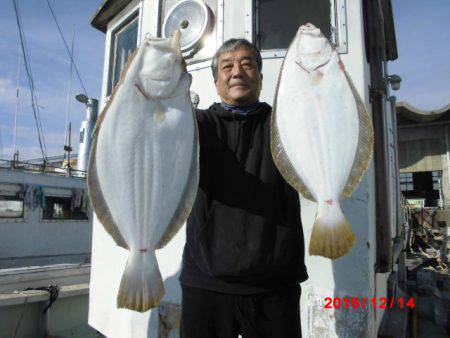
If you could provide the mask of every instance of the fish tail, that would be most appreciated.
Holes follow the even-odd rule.
[[[350,224],[345,217],[341,210],[338,201],[335,205],[319,204],[318,210],[312,231],[309,248],[309,255],[317,255],[333,259],[341,257],[350,251],[356,240]]]
[[[148,248],[148,251],[131,251],[126,264],[125,270],[122,277],[117,298],[117,308],[125,308],[140,312],[144,312],[152,308],[157,306],[160,300],[165,294],[164,286],[154,250]]]

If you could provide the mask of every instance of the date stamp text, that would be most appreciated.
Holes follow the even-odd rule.
[[[338,309],[342,308],[346,309],[350,308],[357,309],[364,309],[369,307],[383,309],[391,309],[395,308],[406,309],[413,309],[415,306],[415,301],[413,297],[408,298],[402,297],[393,297],[389,298],[385,297],[374,298],[343,297],[345,298],[335,297],[326,297],[324,300],[324,309]]]

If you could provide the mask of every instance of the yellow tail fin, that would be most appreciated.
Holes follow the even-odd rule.
[[[341,257],[350,251],[356,240],[350,224],[343,216],[338,223],[330,225],[327,221],[327,223],[322,222],[317,214],[313,227],[310,241],[309,250],[309,255],[317,255],[333,259]]]
[[[149,252],[137,252],[131,251],[123,274],[117,298],[117,308],[125,308],[140,312],[144,312],[158,305],[160,299],[164,296],[165,292],[163,283],[154,251],[149,249]]]

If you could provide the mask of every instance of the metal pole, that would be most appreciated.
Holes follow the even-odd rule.
[[[98,100],[94,99],[88,99],[88,101],[86,104],[86,120],[82,122],[80,130],[79,148],[77,166],[77,170],[83,171],[87,171],[88,164],[92,138],[92,132],[96,123],[98,115]]]
[[[69,176],[71,175],[71,169],[70,158],[70,154],[72,150],[71,145],[71,123],[69,123],[68,134],[68,146],[65,146],[64,149],[68,154],[66,170],[66,175]]]
[[[13,151],[15,154],[17,150],[16,145],[17,124],[17,119],[19,107],[19,88],[20,76],[21,56],[20,44],[19,43],[18,63],[17,75],[16,90],[16,108],[14,120],[14,126],[13,145]]]
[[[68,139],[67,141],[68,135],[68,128],[70,109],[71,88],[71,83],[73,68],[73,58],[70,58],[70,64],[69,81],[69,85],[67,99],[66,117],[65,126],[65,136],[64,145],[68,145]],[[74,40],[75,34],[75,24],[73,27],[73,32],[71,50],[71,55],[73,55]]]
[[[449,126],[445,125],[445,131],[444,129],[445,134],[446,150],[446,154],[447,166],[446,164],[447,170],[447,188],[450,188],[450,149],[450,145],[448,133],[448,127]]]

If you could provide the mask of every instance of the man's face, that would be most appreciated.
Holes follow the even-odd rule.
[[[262,84],[262,74],[258,69],[256,58],[252,50],[245,46],[241,46],[233,51],[221,53],[218,58],[217,79],[215,82],[217,92],[223,102],[235,106],[252,104],[258,100]]]

